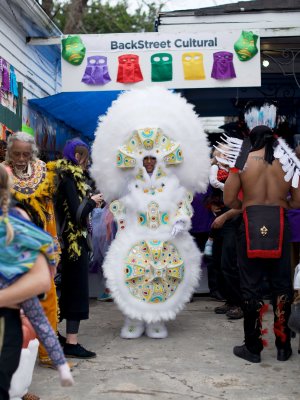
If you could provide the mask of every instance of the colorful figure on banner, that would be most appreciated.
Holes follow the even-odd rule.
[[[205,79],[205,74],[203,62],[203,54],[199,52],[187,52],[182,54],[182,60],[184,75],[184,79],[187,80],[200,80]]]
[[[257,44],[258,36],[251,31],[242,31],[242,32],[239,38],[235,43],[234,45],[234,49],[240,61],[248,61],[254,57],[258,52]]]
[[[110,82],[111,80],[108,70],[107,57],[103,56],[91,56],[87,58],[87,65],[81,82],[91,85],[104,85]]]
[[[62,39],[62,58],[66,61],[73,65],[77,66],[81,64],[83,62],[86,52],[86,48],[82,40],[79,36],[69,36],[66,38]]]
[[[158,82],[171,81],[173,78],[173,74],[172,55],[167,53],[156,53],[158,54],[153,54],[151,57],[151,78],[152,82]]]
[[[7,92],[9,92],[10,88],[9,73],[8,67],[8,63],[2,57],[1,59],[1,71],[2,75],[1,80],[1,89]]]
[[[199,118],[183,97],[160,87],[152,87],[141,90],[134,90],[121,94],[102,119],[97,130],[92,152],[93,160],[92,173],[98,187],[101,187],[108,202],[113,200],[109,207],[118,225],[118,232],[107,253],[103,267],[108,286],[116,303],[125,316],[125,323],[121,331],[121,338],[131,339],[139,337],[145,332],[149,338],[165,338],[168,334],[165,321],[173,319],[190,298],[198,284],[200,273],[200,253],[189,232],[193,211],[191,205],[194,190],[200,192],[205,190],[208,182],[209,166],[209,150],[204,132]]]
[[[143,76],[140,68],[139,61],[139,56],[132,54],[125,54],[118,57],[119,65],[118,67],[117,82],[122,83],[136,83],[143,80]]]
[[[18,86],[15,73],[14,67],[11,64],[10,66],[10,92],[16,97],[18,97]]]
[[[211,75],[212,78],[219,79],[219,80],[235,78],[237,76],[236,75],[233,63],[233,53],[225,51],[221,51],[219,52],[215,52],[213,55],[214,61],[212,70]]]

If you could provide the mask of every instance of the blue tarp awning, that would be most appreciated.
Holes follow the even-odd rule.
[[[29,100],[29,105],[34,109],[65,123],[65,124],[78,131],[84,136],[85,136],[92,140],[98,123],[98,117],[106,112],[112,103],[119,95],[120,91],[102,91],[100,92],[65,92],[39,99],[35,99]]]

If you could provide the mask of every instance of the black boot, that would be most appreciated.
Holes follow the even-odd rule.
[[[280,361],[287,361],[290,357],[292,354],[292,349],[291,347],[289,348],[278,348],[277,351],[277,360]]]
[[[260,354],[255,354],[250,352],[247,348],[245,344],[240,346],[235,346],[233,350],[234,355],[241,358],[253,363],[257,363],[261,362],[261,358]]]
[[[260,354],[263,348],[262,331],[262,312],[264,304],[263,301],[250,300],[244,302],[242,307],[244,315],[244,326],[245,344],[241,346],[236,346],[233,351],[235,355],[248,361],[256,363],[260,362],[261,360]]]
[[[275,344],[277,348],[277,361],[287,361],[292,354],[291,343],[291,331],[288,326],[288,322],[291,311],[291,300],[289,296],[284,294],[273,299],[274,322]]]

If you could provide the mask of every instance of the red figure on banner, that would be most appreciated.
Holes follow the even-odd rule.
[[[139,58],[137,55],[131,54],[125,54],[118,57],[119,63],[117,79],[117,82],[124,83],[135,83],[143,80],[143,76],[140,67],[139,62]]]

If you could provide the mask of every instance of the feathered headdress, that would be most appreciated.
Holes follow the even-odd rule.
[[[252,148],[250,138],[248,137],[243,140],[223,135],[221,143],[218,143],[218,149],[224,156],[230,168],[236,168],[242,171],[247,160],[248,155]],[[300,162],[294,152],[281,137],[274,142],[274,158],[279,160],[279,161],[285,174],[284,178],[287,183],[292,179],[292,187],[297,188],[299,183],[300,169]],[[276,113],[277,109],[275,105],[270,103],[266,103],[261,106],[247,106],[245,113],[245,121],[250,131],[249,136],[251,136],[251,131],[258,126],[265,126],[273,130],[276,125]]]
[[[100,117],[98,127],[95,133],[95,139],[92,150],[92,159],[93,163],[91,173],[106,200],[110,201],[121,197],[127,189],[129,181],[135,177],[138,171],[143,165],[143,157],[149,155],[155,156],[157,160],[157,165],[166,166],[165,172],[176,175],[182,185],[192,192],[202,192],[206,190],[210,166],[209,146],[201,121],[191,105],[179,93],[173,93],[165,88],[152,86],[144,89],[136,89],[122,93],[109,109],[105,116]]]
[[[257,126],[262,125],[269,127],[270,129],[274,129],[276,125],[276,119],[277,109],[275,105],[270,103],[264,103],[261,107],[255,106],[246,106],[246,110],[244,115],[245,121],[250,131]]]

